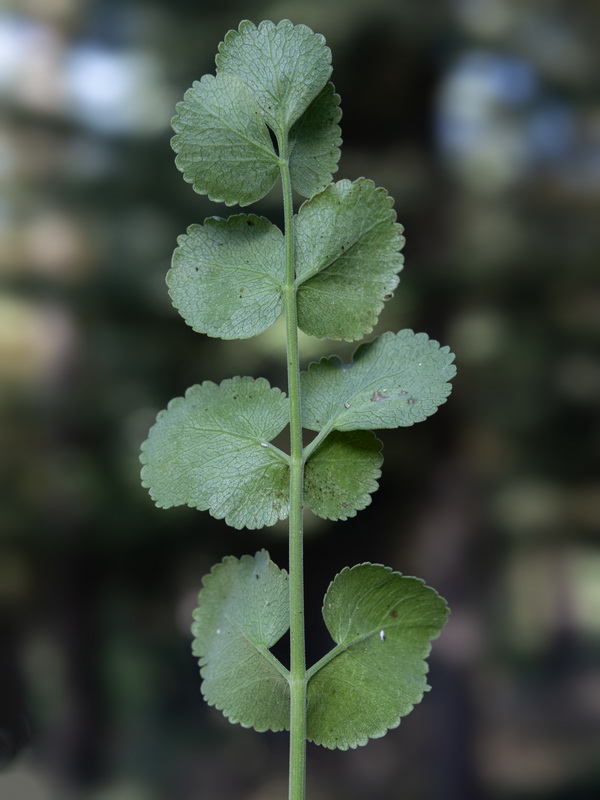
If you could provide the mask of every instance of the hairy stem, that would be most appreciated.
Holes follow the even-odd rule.
[[[287,136],[278,140],[284,203],[284,225],[286,252],[286,271],[285,296],[287,350],[288,390],[290,405],[290,490],[289,545],[290,621],[290,693],[291,697],[290,724],[289,800],[305,800],[306,748],[306,695],[307,683],[305,657],[303,564],[303,486],[304,470],[301,413],[300,376],[294,254],[294,225],[292,192],[287,150]]]

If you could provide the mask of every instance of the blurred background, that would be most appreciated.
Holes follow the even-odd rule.
[[[186,0],[3,0],[0,22],[0,792],[2,800],[277,800],[287,793],[287,738],[233,727],[200,700],[198,668],[190,653],[189,619],[202,576],[221,558],[267,547],[279,565],[287,565],[285,528],[239,533],[197,511],[156,509],[139,485],[138,449],[159,409],[193,383],[250,373],[285,387],[280,328],[243,343],[209,340],[192,332],[171,308],[164,281],[178,233],[209,215],[229,213],[195,194],[173,165],[168,121],[190,82],[213,69],[217,44],[242,19],[291,19],[324,34],[333,51],[334,81],[342,98],[344,147],[337,178],[369,177],[392,193],[407,236],[406,265],[395,299],[387,305],[378,330],[420,329],[455,349],[459,371],[450,401],[423,426],[383,433],[386,460],[379,491],[356,519],[333,525],[307,517],[306,571],[310,663],[330,648],[319,611],[323,591],[341,567],[369,559],[424,578],[447,598],[454,612],[430,659],[433,692],[388,736],[347,754],[309,747],[310,800],[582,800],[600,795],[600,282],[600,7],[595,0],[281,0],[277,2]],[[333,352],[348,356],[354,346],[303,338],[305,360]],[[280,223],[278,197],[273,193],[252,209]]]

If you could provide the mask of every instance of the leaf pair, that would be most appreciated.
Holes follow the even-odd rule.
[[[328,80],[331,74],[331,54],[322,37],[303,25],[294,26],[288,19],[276,24],[266,21],[257,26],[248,21],[241,22],[238,31],[230,31],[220,46],[216,61],[216,76],[206,75],[187,91],[172,122],[176,134],[171,143],[178,154],[176,165],[198,193],[208,195],[211,200],[244,206],[260,199],[271,189],[280,172],[280,156],[269,131],[273,132],[279,148],[288,141],[288,157],[293,188],[306,198],[323,189],[330,181],[340,156],[339,97]]]
[[[390,197],[370,181],[361,178],[354,182],[344,180],[330,186],[303,204],[295,218],[295,252],[298,317],[300,329],[315,337],[356,340],[372,330],[384,303],[396,287],[403,260],[399,251],[404,243]],[[253,215],[237,215],[226,219],[211,217],[202,225],[193,225],[178,240],[167,281],[173,303],[188,324],[196,331],[226,339],[251,337],[267,329],[282,314],[284,285],[286,278],[284,237],[280,230],[267,219]]]
[[[449,614],[444,599],[418,579],[404,576],[380,565],[364,564],[342,570],[332,582],[324,598],[323,618],[336,646],[308,671],[307,735],[310,740],[325,747],[345,749],[366,744],[369,738],[381,737],[418,703],[427,689],[425,660],[430,650],[430,641],[437,637]],[[198,656],[203,680],[202,691],[207,702],[221,710],[232,721],[260,731],[289,729],[289,672],[269,651],[289,628],[289,592],[287,572],[278,568],[263,549],[254,556],[227,557],[206,576],[193,621],[193,653]]]
[[[142,481],[159,507],[189,505],[224,519],[233,527],[259,528],[287,517],[289,509],[289,457],[270,443],[290,421],[287,396],[261,378],[238,377],[216,384],[208,382],[192,387],[183,398],[176,398],[160,413],[142,449]],[[353,363],[345,366],[335,357],[319,361],[302,374],[303,427],[321,432],[318,444],[309,449],[305,469],[305,503],[316,515],[336,521],[353,516],[370,502],[370,494],[376,490],[382,461],[381,445],[370,429],[413,425],[431,415],[450,393],[449,380],[454,376],[453,354],[425,335],[406,330],[398,334],[388,333],[357,349]]]

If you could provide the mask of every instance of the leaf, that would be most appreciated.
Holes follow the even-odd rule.
[[[274,564],[264,549],[253,556],[246,555],[241,558],[227,557],[206,576],[198,599],[199,605],[193,614],[193,654],[198,657],[203,680],[201,690],[207,702],[223,712],[230,721],[261,731],[270,730],[276,731],[289,729],[289,684],[285,676],[287,672],[268,650],[287,632],[289,625],[289,598],[288,575]]]
[[[406,426],[422,421],[435,412],[451,391],[449,380],[455,375],[454,356],[447,347],[440,347],[437,341],[429,340],[426,334],[404,330],[396,334],[389,332],[374,340],[358,347],[350,364],[343,364],[338,357],[330,357],[309,365],[308,371],[301,374],[303,426],[312,430],[320,430],[326,427],[339,430],[376,429]]]
[[[354,431],[350,432],[332,432],[311,456],[307,462],[305,469],[305,500],[308,507],[317,515],[323,518],[333,520],[343,520],[355,516],[357,511],[364,509],[371,501],[371,494],[378,489],[377,479],[381,476],[380,468],[383,461],[381,454],[382,444],[371,431]]]
[[[170,142],[177,155],[175,163],[196,192],[208,195],[212,201],[223,201],[227,205],[247,205],[263,197],[273,185],[279,173],[279,161],[258,104],[244,83],[232,75],[224,74],[215,76],[206,75],[194,83],[177,106],[177,113],[171,122],[176,134]]]
[[[289,163],[291,180],[294,189],[305,197],[309,197],[325,188],[330,182],[333,174],[336,170],[341,153],[340,146],[342,142],[339,124],[342,113],[339,107],[340,97],[336,94],[332,83],[328,83],[290,130],[289,141]]]
[[[227,219],[209,218],[201,225],[193,225],[178,240],[179,246],[173,254],[172,268],[166,277],[173,303],[188,324],[196,331],[228,339],[254,336],[267,328],[279,317],[283,308],[282,283],[285,278],[285,243],[280,230],[266,219],[252,215],[237,215]]]
[[[404,243],[401,226],[397,222],[392,200],[384,189],[375,187],[372,181],[362,178],[353,182],[342,180],[330,186],[303,204],[297,216],[295,229],[296,239],[299,326],[308,334],[321,338],[354,340],[371,331],[387,298],[391,295],[398,283],[397,273],[402,269],[403,257],[399,252]]]
[[[403,576],[387,567],[367,563],[344,569],[331,583],[324,600],[323,616],[328,629],[337,646],[309,671],[307,735],[314,742],[329,748],[347,749],[366,744],[369,738],[381,737],[390,729],[398,726],[401,717],[407,715],[422,698],[428,687],[425,678],[428,668],[425,660],[431,650],[430,641],[438,636],[449,614],[445,601],[435,591],[416,578]]]
[[[265,121],[279,136],[287,135],[291,126],[304,112],[326,84],[331,74],[331,53],[323,37],[304,25],[294,25],[287,19],[276,25],[269,21],[263,21],[257,27],[247,20],[240,23],[238,31],[230,30],[220,45],[216,61],[218,74],[232,75],[244,82],[251,92],[259,105]]]
[[[142,485],[148,489],[157,506],[164,508],[185,504],[209,512],[218,519],[225,518],[228,525],[237,528],[261,528],[287,516],[289,504],[288,468],[287,455],[268,444],[289,422],[289,404],[285,395],[262,378],[237,377],[225,380],[219,386],[209,381],[191,387],[183,398],[176,398],[161,412],[142,447]]]

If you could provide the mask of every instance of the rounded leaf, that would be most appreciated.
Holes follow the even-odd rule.
[[[270,190],[279,174],[279,161],[259,107],[245,84],[233,75],[205,75],[185,93],[183,101],[177,105],[177,113],[171,124],[177,135],[172,138],[172,146],[177,155],[175,163],[196,192],[208,195],[212,201],[223,201],[227,205],[247,205],[260,199]]]
[[[253,215],[237,215],[227,219],[209,218],[201,225],[193,225],[178,240],[178,247],[173,254],[172,267],[166,278],[173,303],[187,323],[198,332],[227,339],[251,337],[265,330],[279,317],[283,308],[282,284],[285,278],[285,243],[280,230],[267,219]]]
[[[430,642],[438,636],[449,614],[446,602],[420,579],[404,576],[387,567],[367,563],[344,569],[332,582],[324,599],[323,616],[329,631],[337,646],[309,671],[307,732],[309,740],[329,748],[347,749],[366,744],[369,738],[381,737],[390,729],[398,726],[401,717],[407,715],[429,687],[425,679],[428,669],[426,660],[431,648]]]
[[[289,163],[292,186],[297,192],[305,197],[310,197],[323,189],[330,183],[333,173],[337,171],[338,163],[341,153],[340,146],[342,142],[339,124],[342,114],[339,107],[340,97],[336,94],[332,83],[328,83],[291,129],[289,136]]]
[[[264,120],[278,135],[286,135],[293,124],[303,113],[325,85],[331,73],[331,52],[325,44],[325,38],[304,25],[294,25],[286,19],[276,25],[270,21],[263,21],[257,26],[247,20],[240,23],[238,30],[230,30],[220,45],[216,61],[218,74],[232,75],[245,83],[260,107]]]
[[[308,459],[305,469],[305,500],[308,507],[317,515],[323,518],[333,520],[343,520],[356,515],[357,511],[364,509],[371,501],[371,494],[377,490],[383,459],[381,453],[382,444],[371,431],[357,431],[343,432],[333,431]]]
[[[376,187],[372,181],[362,178],[353,182],[342,180],[333,184],[303,204],[297,216],[295,229],[296,243],[299,325],[303,331],[315,337],[351,340],[359,339],[373,329],[386,299],[390,298],[399,281],[397,275],[403,265],[403,257],[400,251],[404,244],[401,227],[397,222],[392,200],[384,189]]]
[[[286,677],[287,671],[268,650],[285,634],[289,626],[289,590],[287,573],[274,564],[264,549],[253,557],[246,555],[241,558],[227,557],[204,578],[192,627],[193,638],[192,653],[198,657],[203,680],[201,690],[207,702],[223,712],[230,721],[261,731],[270,730],[277,731],[289,728],[289,686]]]
[[[454,356],[447,347],[443,347],[423,333],[416,334],[408,329],[395,334],[388,332],[370,342],[358,347],[350,364],[345,364],[337,357],[326,358],[309,365],[308,371],[301,373],[303,426],[312,430],[320,430],[326,427],[339,430],[378,429],[412,425],[425,419],[436,411],[445,401],[451,390],[449,382],[455,375]]]
[[[142,447],[142,485],[148,489],[157,506],[164,508],[185,504],[209,512],[218,519],[225,518],[228,525],[237,528],[258,528],[272,524],[287,516],[289,507],[289,470],[286,455],[268,444],[289,422],[289,404],[285,395],[262,378],[237,377],[223,381],[220,385],[209,382],[193,386],[187,391],[185,397],[172,400],[167,409],[160,412]]]

